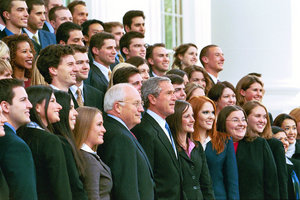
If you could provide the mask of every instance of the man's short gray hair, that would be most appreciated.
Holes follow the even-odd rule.
[[[171,83],[170,79],[166,77],[153,77],[143,82],[143,83],[141,91],[142,95],[142,99],[144,102],[144,107],[147,108],[149,107],[149,101],[148,97],[150,94],[154,96],[154,97],[158,97],[161,91],[160,83],[164,81],[167,81]]]
[[[130,87],[135,89],[136,90],[131,84],[125,83],[122,83],[112,86],[110,89],[109,88],[105,94],[104,99],[104,111],[106,112],[113,109],[113,106],[115,102],[124,101],[126,96],[126,88]]]

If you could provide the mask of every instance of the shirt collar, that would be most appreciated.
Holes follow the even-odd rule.
[[[291,158],[295,152],[296,148],[295,146],[296,142],[296,140],[294,143],[290,144],[286,153],[286,156],[289,158]]]
[[[39,126],[36,122],[29,122],[26,126],[26,127],[40,129],[41,130],[45,130],[43,128]]]
[[[9,127],[9,128],[13,130],[13,131],[16,135],[16,130],[15,129],[10,123],[6,122],[4,124]]]
[[[208,136],[205,140],[202,145],[203,149],[205,150],[207,145],[211,140],[210,136]]]
[[[217,81],[218,83],[219,77],[216,77],[211,74],[207,72],[208,74],[216,85]]]
[[[87,144],[83,143],[83,146],[82,144],[81,150],[94,154],[95,154],[97,153],[93,151]]]
[[[109,114],[106,115],[116,120],[122,124],[124,126],[130,131],[126,124],[125,125],[124,121],[117,117],[113,115]]]
[[[10,31],[10,30],[5,27],[5,29],[4,30],[7,36],[14,35],[14,33]]]
[[[33,36],[36,35],[37,38],[38,36],[38,31],[36,34],[34,34],[28,30],[29,29],[24,28],[25,33],[27,34],[30,39],[32,39]]]
[[[146,112],[150,115],[150,116],[154,118],[156,122],[160,125],[163,130],[165,130],[165,128],[166,120],[161,117],[157,114],[149,109],[148,108]]]
[[[1,24],[0,25],[0,29],[2,32],[5,28],[5,26]]]
[[[77,93],[76,93],[78,88],[80,88],[81,89],[82,97],[83,95],[83,83],[78,87],[76,85],[73,85],[69,88],[72,93],[74,97],[77,97]]]
[[[99,63],[94,60],[93,63],[93,64],[97,66],[102,73],[103,73],[105,77],[109,82],[108,72],[109,74],[110,69]]]

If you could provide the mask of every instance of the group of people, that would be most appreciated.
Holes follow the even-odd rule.
[[[229,81],[220,81],[219,76],[225,61],[222,49],[216,45],[208,45],[201,49],[198,57],[198,46],[192,43],[181,44],[174,49],[174,61],[171,66],[168,51],[163,43],[149,45],[144,41],[145,29],[145,17],[143,11],[131,10],[123,16],[123,22],[103,22],[96,19],[89,19],[85,1],[74,1],[64,8],[62,0],[0,0],[0,9],[3,29],[0,34],[0,199],[16,199],[21,200],[52,199],[118,199],[122,200],[187,199],[300,199],[300,141],[300,108],[295,108],[288,114],[283,113],[273,118],[262,101],[265,92],[261,73],[250,73],[241,78],[235,87]]]

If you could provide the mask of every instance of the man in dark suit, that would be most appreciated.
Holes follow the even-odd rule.
[[[31,151],[24,141],[16,135],[16,130],[21,126],[30,122],[29,111],[32,106],[28,99],[27,94],[23,86],[23,82],[16,79],[2,79],[0,82],[0,105],[3,111],[3,115],[8,119],[4,126],[5,136],[0,137],[0,167],[7,182],[8,183],[10,199],[27,200],[29,199],[36,200],[37,198],[35,169]]]
[[[51,45],[52,44],[56,44],[56,39],[54,34],[47,31],[41,30],[43,27],[44,23],[46,19],[46,13],[45,9],[44,2],[43,0],[26,0],[26,1],[28,8],[29,17],[28,20],[28,24],[27,28],[24,28],[25,33],[34,41],[34,46],[37,54],[35,55],[38,55],[39,51],[47,46]]]
[[[223,65],[225,60],[223,52],[221,48],[216,45],[208,45],[201,50],[199,58],[201,62],[201,63],[207,72],[211,80],[213,85],[217,83],[219,80],[219,71],[220,73],[223,69]]]
[[[165,118],[169,115],[174,113],[175,99],[174,90],[170,80],[165,77],[153,77],[144,82],[142,88],[142,97],[145,104],[146,112],[143,116],[141,123],[134,127],[132,131],[136,136],[138,140],[143,147],[148,157],[154,172],[154,178],[156,185],[156,192],[158,199],[173,200],[177,200],[184,199],[182,192],[181,181],[181,171],[176,148],[175,147],[174,140],[166,122]]]
[[[0,1],[0,12],[1,16],[4,21],[6,26],[4,30],[0,32],[0,39],[1,39],[6,36],[17,34],[21,34],[22,32],[22,28],[28,27],[27,26],[28,14],[27,10],[27,6],[25,0],[6,0],[4,1]]]
[[[112,199],[121,200],[152,200],[155,198],[154,191],[154,184],[151,166],[144,150],[130,130],[132,128],[141,121],[141,112],[143,112],[143,104],[140,95],[136,89],[129,84],[121,83],[110,88],[105,95],[104,102],[104,109],[107,115],[104,119],[104,126],[106,130],[106,134],[104,136],[104,143],[98,149],[98,153],[105,163],[110,167],[113,177]]]
[[[98,33],[92,36],[90,43],[90,47],[89,47],[93,57],[94,58],[93,63],[91,63],[89,75],[88,79],[85,80],[85,83],[90,85],[105,93],[107,89],[110,77],[109,77],[111,72],[109,66],[115,62],[116,48],[116,43],[113,35],[109,33],[103,32],[102,33]]]
[[[74,55],[75,61],[76,66],[77,64],[78,70],[76,74],[76,84],[70,87],[69,92],[72,96],[75,107],[76,108],[80,106],[88,106],[95,107],[103,111],[103,104],[104,94],[100,91],[93,87],[83,83],[83,79],[84,80],[88,78],[89,71],[90,69],[88,56],[87,52],[87,48],[85,46],[75,45],[71,45],[75,53]]]

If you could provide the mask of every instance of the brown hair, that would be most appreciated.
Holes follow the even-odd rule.
[[[4,74],[6,71],[10,71],[12,74],[12,68],[9,62],[5,60],[0,59],[0,75]]]
[[[291,116],[298,122],[300,121],[300,107],[296,108],[295,108],[288,114]]]
[[[268,113],[266,107],[264,105],[257,101],[250,101],[246,103],[245,103],[243,107],[244,110],[247,116],[248,117],[251,113],[253,109],[257,107],[261,107],[265,109],[267,119],[267,123],[262,133],[257,133],[253,131],[249,125],[248,124],[247,131],[247,136],[249,137],[253,136],[258,135],[263,138],[268,139],[272,138],[273,134],[272,133],[271,125]]]
[[[179,55],[182,55],[183,56],[190,47],[196,47],[194,48],[198,49],[196,45],[192,43],[185,43],[187,44],[182,44],[176,48],[175,47],[175,52],[173,56],[174,57],[174,61],[172,65],[172,68],[179,67],[179,69],[183,70],[182,67],[181,60],[179,59]]]
[[[193,83],[187,83],[186,87],[185,85],[186,100],[189,100],[191,97],[195,89],[196,90],[198,88],[204,89],[202,90],[205,91],[205,89],[201,86],[199,84]]]
[[[191,107],[190,103],[187,102],[182,100],[176,100],[175,105],[174,113],[166,118],[166,120],[169,126],[173,136],[175,140],[177,145],[177,149],[180,151],[181,150],[180,146],[182,146],[179,139],[179,133],[183,131],[182,128],[182,117],[185,112]],[[198,144],[194,142],[193,137],[193,133],[187,133],[187,139],[189,138],[191,140],[197,145]],[[189,144],[187,140],[187,147],[188,149],[188,144]]]
[[[195,65],[187,67],[184,70],[187,74],[189,81],[193,73],[197,71],[202,73],[204,77],[206,83],[205,94],[207,94],[211,88],[212,87],[212,83],[210,78],[208,74],[205,69],[199,66]]]
[[[204,67],[204,63],[205,64],[202,60],[202,57],[208,56],[208,51],[209,53],[210,48],[217,47],[219,46],[212,44],[210,45],[208,45],[203,48],[202,49],[199,56],[199,59],[203,67]]]
[[[247,75],[240,79],[236,86],[236,95],[237,103],[239,106],[243,106],[246,102],[245,97],[242,96],[240,92],[242,90],[246,91],[249,87],[250,88],[253,83],[259,83],[263,88],[264,86],[260,79],[256,76],[251,75]]]
[[[75,127],[73,131],[74,136],[75,140],[75,144],[78,150],[79,149],[80,149],[83,144],[87,139],[93,122],[96,115],[96,114],[100,113],[102,116],[102,112],[98,109],[93,107],[83,106],[82,107],[78,107],[76,110],[78,113],[78,117],[77,115]],[[96,152],[97,146],[94,146],[92,149]]]
[[[191,105],[193,109],[195,121],[194,128],[194,134],[193,136],[195,141],[197,137],[197,135],[198,131],[199,133],[199,127],[198,129],[199,123],[198,114],[202,108],[204,104],[204,103],[208,102],[212,104],[215,112],[216,112],[216,107],[213,101],[208,98],[209,97],[204,96],[201,96],[197,97],[193,97],[189,102]],[[216,118],[213,123],[212,129],[207,131],[208,135],[209,136],[210,136],[213,149],[215,149],[219,155],[224,150],[226,141],[231,138],[229,134],[221,134],[216,131]]]

